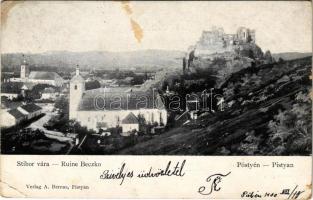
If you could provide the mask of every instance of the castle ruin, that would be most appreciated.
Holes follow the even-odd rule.
[[[208,31],[203,31],[201,36],[199,40],[194,47],[194,52],[195,56],[207,55],[226,52],[235,50],[239,45],[251,43],[255,43],[255,30],[250,29],[243,27],[238,28],[237,32],[234,34],[225,34],[223,28],[212,27],[212,30]]]

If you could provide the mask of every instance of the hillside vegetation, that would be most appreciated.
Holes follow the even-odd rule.
[[[123,150],[118,153],[123,154],[144,154],[159,155],[163,154],[176,155],[307,155],[311,154],[311,134],[312,130],[311,117],[311,100],[309,97],[309,92],[311,88],[311,80],[308,78],[311,73],[311,57],[287,61],[282,61],[278,63],[265,64],[258,66],[250,66],[233,73],[221,84],[219,88],[222,92],[226,102],[227,106],[224,111],[220,111],[216,113],[205,113],[196,120],[191,121],[182,126],[176,127],[161,135],[156,136],[152,139]]]

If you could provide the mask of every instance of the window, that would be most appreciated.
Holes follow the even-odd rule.
[[[88,117],[88,122],[90,122],[90,117]]]
[[[77,85],[76,86],[75,84],[74,89],[77,90]]]

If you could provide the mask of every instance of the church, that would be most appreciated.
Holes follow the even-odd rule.
[[[60,87],[65,83],[64,79],[58,74],[56,72],[38,71],[30,71],[28,64],[27,64],[25,58],[21,66],[20,74],[20,78],[10,78],[10,81],[13,82],[20,82],[38,84],[48,84],[53,86]]]
[[[165,126],[167,122],[167,112],[160,96],[155,90],[151,89],[144,91],[138,89],[118,87],[116,88],[100,88],[89,90],[85,90],[85,81],[81,75],[78,68],[76,68],[76,75],[71,79],[70,84],[69,113],[69,118],[78,121],[81,125],[98,132],[100,129],[105,130],[109,128],[122,128],[122,133],[139,132],[139,126],[143,124],[149,124],[157,126]]]

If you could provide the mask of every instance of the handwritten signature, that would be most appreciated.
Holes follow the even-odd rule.
[[[199,187],[198,192],[199,193],[202,195],[209,195],[214,191],[218,191],[222,188],[217,186],[220,184],[219,183],[222,181],[223,177],[224,177],[228,176],[231,172],[226,173],[228,174],[221,174],[219,173],[211,175],[206,179],[206,183],[207,182],[210,184],[208,188],[205,186],[203,186]]]
[[[242,198],[254,198],[252,199],[261,198],[276,197],[286,195],[288,196],[287,199],[298,199],[301,194],[305,192],[304,190],[296,190],[298,189],[298,185],[297,185],[293,188],[288,188],[282,189],[281,193],[270,192],[260,193],[258,192],[260,191],[246,191],[242,192],[241,197]],[[202,195],[209,195],[211,194],[215,191],[219,191],[221,190],[220,183],[221,183],[223,178],[232,173],[230,172],[226,174],[217,173],[209,176],[206,180],[206,182],[210,185],[206,186],[203,186],[199,187],[198,192]]]

